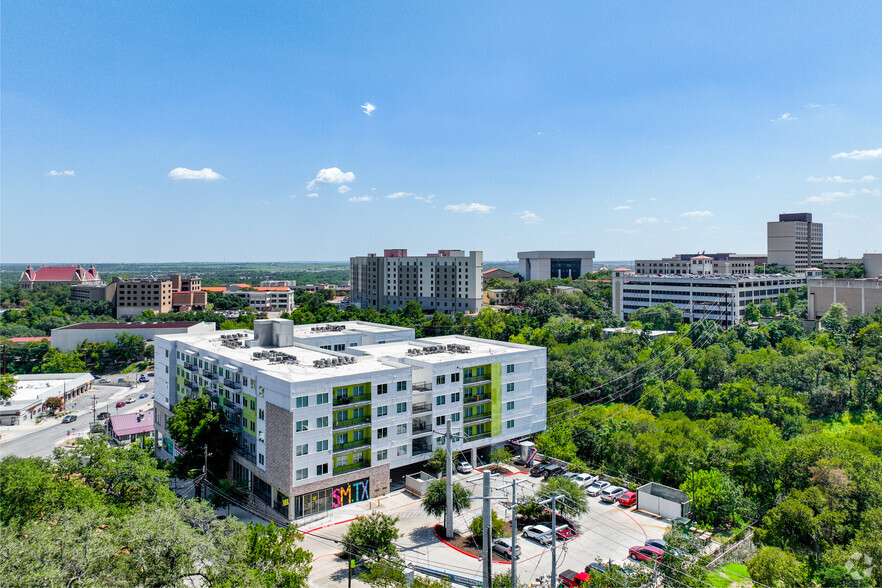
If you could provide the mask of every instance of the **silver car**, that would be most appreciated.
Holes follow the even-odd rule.
[[[532,539],[543,545],[548,545],[552,540],[550,527],[543,525],[532,525],[525,527],[523,533],[524,537]]]
[[[588,473],[581,473],[576,475],[573,479],[575,483],[581,487],[586,488],[597,482],[598,476]]]
[[[616,502],[618,498],[628,491],[627,489],[619,486],[609,486],[603,490],[600,497],[602,502],[612,503]]]
[[[512,557],[512,548],[511,539],[507,538],[499,538],[494,541],[492,547],[492,551],[499,553],[506,557],[510,560],[519,558],[521,554],[521,548],[518,544],[515,549],[514,557]]]
[[[600,495],[605,488],[611,485],[611,483],[606,481],[602,481],[598,480],[586,489],[586,494],[595,497]]]

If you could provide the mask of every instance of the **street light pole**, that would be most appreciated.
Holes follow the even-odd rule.
[[[452,479],[453,471],[452,448],[452,421],[448,418],[446,424],[446,505],[445,528],[445,535],[448,540],[453,539],[453,498]]]
[[[484,529],[482,534],[483,536],[482,552],[484,559],[484,569],[483,586],[492,587],[492,573],[491,569],[492,559],[491,549],[492,529],[492,517],[490,489],[490,472],[485,470],[483,473],[483,510],[482,521]],[[514,561],[515,555],[514,550],[512,550],[512,561]]]
[[[517,550],[516,540],[517,534],[517,503],[516,496],[517,482],[516,480],[512,480],[511,527],[512,528],[511,541],[512,555],[510,572],[511,572],[510,580],[511,588],[516,588],[517,586],[516,556]]]

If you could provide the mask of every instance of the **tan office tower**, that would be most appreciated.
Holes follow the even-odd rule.
[[[767,222],[767,239],[768,263],[785,267],[799,273],[804,273],[808,268],[815,267],[822,263],[823,255],[823,225],[812,221],[812,213],[795,213],[791,214],[780,214],[778,222]]]

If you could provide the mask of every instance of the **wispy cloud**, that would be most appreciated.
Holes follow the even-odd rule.
[[[821,104],[813,103],[808,103],[807,105],[806,103],[806,108],[810,109],[821,108],[822,106]]]
[[[296,194],[292,194],[288,197],[291,199],[296,199],[297,197],[297,195]]]
[[[616,234],[634,234],[639,232],[639,230],[635,229],[614,228],[606,229],[606,232]]]
[[[675,231],[685,231],[689,229],[687,226],[679,226],[671,230]]]
[[[339,194],[344,194],[348,193],[351,189],[350,186],[344,184],[339,186],[337,190]]]
[[[846,198],[851,197],[856,192],[853,190],[849,192],[837,191],[830,191],[809,197],[809,198],[800,202],[804,204],[821,203],[828,203],[837,201]]]
[[[682,213],[679,217],[687,218],[691,220],[702,220],[714,216],[712,212],[708,210],[696,210]]]
[[[473,213],[484,214],[492,212],[495,207],[474,202],[472,203],[463,203],[452,205],[446,205],[444,209],[445,210],[456,213]]]
[[[834,218],[845,219],[855,219],[860,218],[860,215],[854,214],[845,213],[839,212],[837,212],[832,215]]]
[[[431,204],[435,196],[434,194],[431,194],[427,196],[416,196],[415,195],[414,200],[422,201]]]
[[[390,199],[397,199],[409,197],[414,195],[413,193],[405,192],[398,192],[387,195],[385,198]]]
[[[374,199],[370,196],[353,196],[348,199],[349,202],[359,203],[362,202],[368,202]]]
[[[860,190],[860,194],[864,195],[881,196],[882,196],[882,192],[879,188],[875,188],[871,189],[864,188]]]
[[[371,116],[372,112],[376,111],[376,106],[369,102],[366,102],[366,103],[360,106],[360,107],[366,115]]]
[[[807,181],[814,182],[846,183],[862,183],[875,181],[878,179],[871,175],[866,175],[860,178],[851,179],[842,177],[843,176],[831,176],[821,177],[811,176],[807,178]]]
[[[882,158],[882,148],[876,148],[878,149],[862,150],[856,150],[847,153],[843,152],[836,154],[831,157],[833,159],[853,159],[858,160]]]
[[[785,112],[778,117],[774,119],[770,119],[770,122],[783,122],[799,120],[789,112]]]
[[[306,195],[309,198],[318,198],[320,194],[316,193],[310,193]]]
[[[653,224],[658,222],[658,219],[654,217],[640,217],[634,221],[636,225],[637,224]]]
[[[336,167],[320,169],[317,176],[306,185],[306,190],[313,190],[319,184],[341,184],[350,183],[355,180],[355,176],[353,172],[344,172]]]
[[[528,210],[525,210],[519,213],[518,212],[520,220],[527,224],[537,224],[543,222],[543,219],[536,214]]]
[[[61,176],[74,176],[76,175],[74,170],[65,170],[61,171],[55,170],[51,170],[44,175],[52,177]]]
[[[225,177],[209,168],[204,168],[200,170],[192,170],[187,168],[179,167],[169,171],[168,177],[175,180],[193,180],[212,181],[225,179]]]
[[[621,205],[613,208],[614,211],[630,210],[632,208],[628,205]]]

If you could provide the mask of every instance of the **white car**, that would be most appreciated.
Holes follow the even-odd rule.
[[[552,539],[550,527],[543,525],[532,525],[524,528],[523,533],[524,537],[535,540],[543,545],[547,545],[551,543]]]
[[[579,486],[585,488],[590,486],[596,482],[598,477],[595,475],[587,473],[579,473],[574,478],[574,482]]]
[[[590,496],[595,497],[601,494],[603,490],[611,484],[610,482],[597,480],[586,489],[586,493]]]
[[[467,461],[461,461],[456,464],[456,471],[463,474],[467,474],[473,472],[473,467]]]

